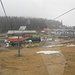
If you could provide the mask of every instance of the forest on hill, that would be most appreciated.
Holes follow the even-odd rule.
[[[18,30],[20,26],[26,26],[26,29],[29,30],[36,30],[40,29],[41,30],[45,28],[56,29],[65,27],[64,26],[62,23],[62,22],[57,21],[48,19],[40,18],[32,18],[18,17],[2,17],[1,15],[0,20],[0,33],[7,32],[9,30]]]

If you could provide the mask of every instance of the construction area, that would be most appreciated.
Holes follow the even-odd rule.
[[[4,14],[4,16],[2,12],[0,14],[0,75],[75,75],[75,25],[73,21],[74,17],[75,18],[73,13],[66,16],[64,16],[66,14],[74,10],[75,8],[73,8],[68,11],[66,11],[67,8],[64,7],[66,7],[70,8],[69,6],[73,5],[74,1],[66,1],[64,2],[63,0],[59,1],[47,1],[47,2],[44,0],[36,0],[38,1],[32,0],[27,1],[25,0],[19,0],[14,2],[13,0],[11,1],[4,1],[0,0],[0,1]],[[59,16],[55,17],[58,13],[60,14]],[[61,10],[62,6],[65,10],[63,10]],[[65,12],[62,14],[60,13]],[[63,16],[65,17],[63,18],[62,16]],[[59,10],[58,8],[59,6]],[[60,18],[61,16],[62,18]],[[54,17],[56,18],[53,18]],[[61,19],[58,19],[59,18]]]
[[[1,36],[0,39],[0,75],[75,75],[75,71],[74,73],[75,67],[75,39],[65,39],[55,38],[50,35],[46,33],[42,34],[44,33],[37,33],[37,31],[33,30],[9,30],[7,33],[7,35],[0,35]],[[2,40],[4,40],[4,44],[3,42]],[[2,37],[5,36],[7,37]]]
[[[44,45],[37,47],[28,48],[24,47],[20,49],[21,53],[21,55],[22,56],[18,57],[18,53],[17,48],[6,48],[6,47],[2,49],[2,47],[0,47],[0,75],[75,75],[75,40],[61,40],[63,41],[59,40],[59,41],[57,40],[55,41],[49,41],[44,44]]]

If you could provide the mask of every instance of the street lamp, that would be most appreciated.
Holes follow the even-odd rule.
[[[18,37],[18,56],[21,56],[20,52],[20,48],[19,39],[19,34]]]
[[[17,39],[18,43],[18,56],[21,56],[20,51],[20,44],[19,33],[15,33],[15,31],[14,34],[16,34],[18,37],[18,41]]]

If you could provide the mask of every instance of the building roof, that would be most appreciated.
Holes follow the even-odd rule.
[[[50,28],[44,28],[44,31],[50,31]]]
[[[69,29],[52,29],[53,32],[58,32],[56,31],[62,32],[71,31],[75,32],[75,30]]]
[[[25,31],[17,30],[10,30],[6,33],[9,34],[17,34],[28,33],[38,33],[34,30],[23,30]]]

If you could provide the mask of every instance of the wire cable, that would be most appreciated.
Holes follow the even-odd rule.
[[[2,6],[5,16],[7,16],[6,13],[2,0],[0,0]]]
[[[53,19],[56,19],[66,14],[75,9],[75,8],[72,9],[66,12],[55,18]]]

